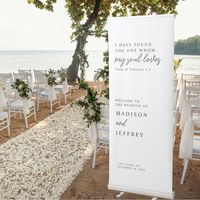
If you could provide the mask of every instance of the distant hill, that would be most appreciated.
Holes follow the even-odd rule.
[[[175,54],[192,55],[200,55],[200,36],[196,35],[198,36],[194,36],[184,40],[179,40],[176,42],[175,43]]]

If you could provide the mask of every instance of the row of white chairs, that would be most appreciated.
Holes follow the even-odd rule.
[[[0,73],[0,131],[6,128],[8,129],[8,133],[10,136],[10,118],[17,113],[20,113],[24,115],[25,123],[25,127],[28,128],[28,124],[27,119],[33,115],[36,121],[36,104],[37,106],[37,111],[39,111],[40,103],[44,101],[48,102],[50,106],[50,113],[54,112],[53,111],[53,107],[56,103],[60,108],[60,98],[63,93],[65,103],[67,103],[67,97],[71,98],[72,86],[68,85],[67,81],[65,81],[61,84],[54,87],[50,87],[47,83],[47,79],[45,75],[47,72],[47,70],[34,70],[34,77],[35,81],[33,81],[33,77],[31,71],[32,70],[18,70],[19,73]],[[26,84],[27,83],[32,90],[32,92],[29,99],[20,99],[18,94],[16,90],[12,89],[11,84],[17,79],[23,80]]]
[[[200,161],[200,136],[199,132],[196,128],[200,128],[200,75],[190,74],[182,74],[181,77],[179,84],[180,93],[179,98],[180,121],[179,127],[182,133],[181,138],[179,149],[179,158],[184,160],[183,161],[183,170],[181,180],[181,184],[183,184],[188,166],[189,160],[193,160]]]

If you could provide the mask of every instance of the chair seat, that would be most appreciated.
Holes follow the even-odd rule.
[[[58,85],[54,87],[56,88],[54,89],[58,90],[62,90],[63,89],[63,85]]]
[[[49,98],[48,97],[48,91],[46,90],[42,91],[40,93],[41,96]],[[55,94],[56,92],[56,95],[59,94],[56,90]]]
[[[10,107],[13,109],[18,109],[23,108],[23,101],[22,100],[19,100],[11,102]]]
[[[23,109],[24,102],[21,100],[18,100],[11,102],[10,106],[12,110],[13,109]],[[30,106],[34,106],[34,102],[33,101],[29,101],[31,102]]]
[[[193,153],[200,154],[200,136],[194,136],[193,141]]]
[[[109,138],[107,137],[103,137],[99,139],[100,144],[101,143],[105,143],[108,144],[109,142]]]
[[[62,85],[57,85],[56,87],[55,85],[55,90],[61,92],[63,92],[65,94],[69,94],[71,89],[70,89],[68,85],[67,87],[64,91],[64,86]]]
[[[8,114],[5,112],[0,111],[0,120],[1,120],[8,117]]]

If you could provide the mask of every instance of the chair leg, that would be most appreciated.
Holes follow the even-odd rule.
[[[67,103],[67,94],[64,94],[64,101],[66,105]]]
[[[39,110],[39,96],[37,99],[37,113]]]
[[[187,167],[188,167],[189,159],[184,159],[184,166],[182,175],[181,180],[181,184],[183,184],[186,173]]]
[[[37,120],[36,117],[36,110],[35,103],[33,108],[34,110],[33,109],[34,115],[34,120],[36,121]]]
[[[68,99],[72,100],[72,90],[68,93],[70,94],[70,98]]]
[[[61,105],[60,101],[61,99],[61,94],[59,94],[58,99],[59,102],[58,103],[59,109]]]
[[[10,120],[9,122],[10,118],[8,115],[7,122],[7,127],[8,135],[10,138]]]
[[[108,152],[108,149],[106,147],[105,149],[105,153],[107,156]]]
[[[26,130],[28,127],[28,123],[26,114],[24,113],[25,124]]]
[[[48,102],[50,103],[50,113],[53,113],[52,106],[52,101]]]
[[[93,155],[93,159],[92,168],[96,167],[95,166],[96,159],[97,149],[96,144],[95,146]]]

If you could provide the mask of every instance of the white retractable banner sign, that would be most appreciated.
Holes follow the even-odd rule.
[[[119,17],[115,18],[110,18],[108,23],[109,45],[109,57],[110,111],[110,136],[109,181],[109,189],[124,191],[147,195],[169,198],[173,198],[172,185],[172,166],[173,144],[173,69],[174,43],[174,15],[155,15],[153,16]]]

